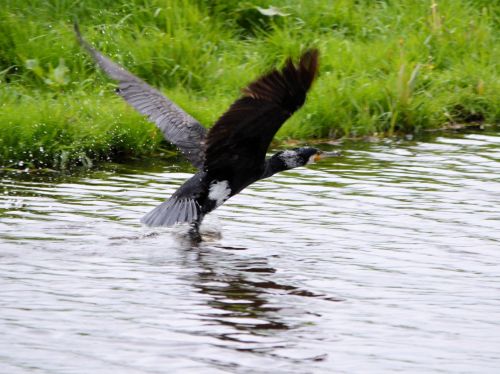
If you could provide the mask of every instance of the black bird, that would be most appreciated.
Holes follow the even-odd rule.
[[[243,95],[231,105],[208,132],[200,123],[155,89],[103,55],[82,38],[77,24],[75,22],[75,32],[80,43],[92,56],[101,69],[111,78],[118,81],[117,93],[142,114],[146,115],[163,133],[167,140],[177,146],[184,155],[199,171],[185,182],[171,197],[143,217],[141,222],[148,226],[171,226],[178,223],[191,223],[190,235],[194,241],[201,241],[199,226],[204,216],[254,182],[269,177],[278,172],[302,166],[325,157],[338,155],[338,152],[325,152],[309,147],[304,147],[281,151],[266,159],[266,153],[275,134],[287,119],[304,104],[306,94],[317,75],[318,67],[318,50],[311,49],[302,54],[297,65],[289,58],[281,70],[273,70],[257,79],[242,90]]]

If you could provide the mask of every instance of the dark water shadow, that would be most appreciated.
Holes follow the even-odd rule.
[[[252,335],[261,335],[273,330],[287,330],[295,327],[293,323],[288,321],[280,314],[283,307],[272,300],[284,296],[294,296],[316,298],[337,302],[342,300],[276,281],[273,277],[277,271],[270,265],[267,258],[261,257],[249,257],[239,256],[240,251],[247,250],[242,247],[230,247],[224,246],[219,243],[213,243],[206,245],[194,246],[186,250],[184,260],[186,266],[198,268],[192,280],[192,285],[202,296],[208,306],[214,309],[215,313],[203,315],[212,322],[231,327],[235,330]],[[218,338],[225,340],[232,340],[231,335],[222,334]],[[306,310],[296,310],[295,313],[304,315],[313,313]]]
[[[279,350],[297,349],[297,343],[289,339],[289,331],[306,327],[314,327],[315,321],[323,317],[307,309],[308,302],[294,302],[294,298],[315,298],[335,302],[343,301],[280,281],[275,268],[271,265],[268,257],[245,256],[248,249],[241,247],[226,246],[218,242],[183,249],[183,265],[195,271],[190,280],[192,286],[200,295],[199,300],[212,311],[199,314],[199,318],[212,327],[197,334],[212,336],[217,340],[216,347],[245,354],[255,355],[293,365],[327,360],[327,355],[324,351],[308,352],[307,357],[296,357],[279,354]],[[241,370],[246,373],[250,369],[235,362],[230,362],[222,358],[198,359],[221,370]]]

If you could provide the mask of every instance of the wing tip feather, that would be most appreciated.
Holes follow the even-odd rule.
[[[296,65],[290,57],[286,59],[284,66],[281,70],[275,69],[257,79],[242,90],[243,96],[267,101],[276,102],[284,106],[290,106],[289,110],[292,112],[302,105],[306,94],[317,75],[318,71],[319,50],[316,48],[310,48],[301,54],[297,64]]]

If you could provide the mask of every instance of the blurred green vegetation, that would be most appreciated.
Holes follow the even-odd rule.
[[[0,166],[65,168],[74,165],[90,166],[95,160],[116,160],[153,154],[163,144],[159,132],[113,93],[113,83],[102,74],[76,42],[72,28],[73,18],[78,17],[84,37],[104,53],[162,91],[206,126],[210,126],[238,96],[242,87],[263,72],[283,63],[287,56],[297,57],[304,49],[314,46],[320,49],[320,74],[303,109],[290,119],[278,134],[279,139],[302,139],[414,132],[441,127],[446,124],[475,122],[498,123],[500,118],[500,85],[499,72],[500,50],[500,2],[484,0],[277,0],[270,1],[200,0],[3,0],[0,15]]]

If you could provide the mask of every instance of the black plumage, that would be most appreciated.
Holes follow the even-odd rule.
[[[149,226],[169,226],[179,223],[191,223],[193,239],[201,240],[198,228],[204,216],[252,183],[281,171],[301,166],[324,156],[336,155],[338,153],[322,152],[315,148],[305,147],[279,152],[266,160],[266,153],[275,134],[286,120],[304,104],[307,93],[318,72],[318,50],[312,49],[302,54],[297,65],[289,58],[281,70],[273,70],[257,79],[242,90],[243,96],[235,101],[208,132],[200,123],[159,92],[97,51],[81,37],[78,27],[75,23],[75,31],[79,41],[106,74],[118,81],[119,88],[117,92],[131,105],[157,125],[163,133],[166,139],[178,147],[187,158],[199,171],[182,185],[169,199],[144,216],[141,222]]]

